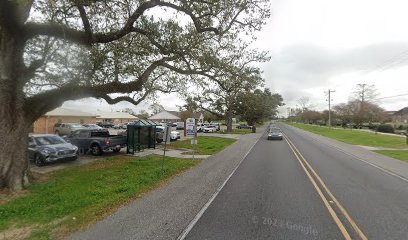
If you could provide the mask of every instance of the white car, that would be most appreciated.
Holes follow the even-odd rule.
[[[175,131],[171,131],[170,136],[170,140],[176,140],[181,138],[180,133],[181,132]]]
[[[208,126],[204,128],[203,131],[205,133],[213,133],[217,131],[217,130],[216,126]]]

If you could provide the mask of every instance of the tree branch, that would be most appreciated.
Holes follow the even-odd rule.
[[[159,2],[158,5],[168,7],[184,13],[190,17],[193,22],[196,29],[198,33],[208,32],[212,32],[218,35],[222,34],[221,33],[219,29],[214,27],[202,27],[201,24],[198,19],[194,14],[193,12],[187,9],[171,3],[167,2]]]
[[[216,116],[220,118],[224,118],[226,116],[224,115],[219,113],[204,107],[201,105],[200,108]]]
[[[81,17],[85,32],[86,32],[88,39],[91,39],[92,37],[92,31],[90,23],[86,13],[85,8],[81,5],[77,5],[78,10],[80,14],[80,18]]]
[[[62,25],[53,24],[37,23],[31,22],[24,25],[24,33],[26,39],[29,39],[39,35],[44,35],[56,37],[61,39],[65,39],[80,44],[89,45],[93,43],[105,43],[114,41],[119,39],[132,32],[132,27],[136,20],[138,20],[140,16],[142,16],[145,11],[156,6],[161,0],[152,0],[143,3],[139,6],[127,20],[124,26],[120,30],[107,33],[97,33],[89,35],[89,32],[76,30]],[[84,23],[85,30],[87,28],[86,23]],[[84,20],[82,14],[81,15],[82,20]]]
[[[208,32],[212,32],[218,35],[222,34],[218,28],[212,27],[203,27],[199,21],[198,17],[196,17],[192,11],[174,4],[157,0],[153,0],[142,3],[127,20],[124,26],[119,30],[106,33],[92,33],[90,24],[83,6],[77,6],[84,26],[85,31],[81,31],[76,29],[70,28],[66,26],[52,23],[38,23],[30,22],[25,24],[23,28],[23,33],[25,40],[27,40],[39,35],[45,35],[67,40],[84,45],[89,45],[95,43],[108,43],[119,39],[132,32],[144,33],[137,31],[141,30],[133,27],[134,23],[140,18],[146,10],[159,6],[168,7],[184,13],[190,17],[198,33]],[[229,27],[222,32],[226,32],[232,26],[233,22],[231,22]],[[242,11],[241,10],[237,15]]]
[[[136,81],[126,83],[116,82],[112,82],[95,86],[82,86],[75,83],[77,81],[74,81],[59,88],[52,89],[28,98],[25,100],[25,111],[28,117],[34,120],[38,118],[43,114],[59,106],[64,102],[70,100],[75,100],[88,97],[104,98],[107,94],[116,93],[131,93],[137,91],[142,91],[144,85],[153,71],[158,67],[162,65],[160,64],[170,58],[164,58],[152,63],[151,64]]]
[[[135,105],[137,105],[145,99],[150,93],[150,91],[146,91],[140,98],[136,100],[133,98],[129,96],[120,96],[115,98],[111,98],[109,95],[105,94],[98,97],[99,96],[94,96],[94,97],[103,99],[109,104],[115,104],[124,101],[126,101]]]

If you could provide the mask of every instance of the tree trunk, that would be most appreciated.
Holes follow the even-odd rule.
[[[8,188],[13,191],[18,191],[22,189],[24,184],[24,177],[28,170],[27,148],[29,128],[33,120],[29,120],[25,112],[25,95],[23,91],[25,67],[23,61],[23,56],[24,44],[19,37],[17,32],[0,24],[0,188]]]
[[[28,173],[28,160],[27,156],[28,140],[28,135],[31,124],[31,121],[27,119],[24,110],[24,96],[22,92],[16,90],[16,88],[12,86],[14,82],[7,79],[0,79],[0,188],[8,188],[12,191],[18,191],[22,190],[24,183],[23,179]]]
[[[227,110],[225,117],[226,117],[227,131],[227,132],[231,132],[233,131],[232,124],[232,114],[228,111]]]
[[[4,125],[4,116],[0,115],[0,179],[0,188],[7,188],[12,191],[19,191],[23,189],[25,183],[24,178],[29,174],[29,164],[27,156],[28,133],[29,129],[22,118],[14,119],[9,118],[5,120],[13,120],[17,124],[11,129],[6,125]],[[0,109],[3,110],[2,105]]]

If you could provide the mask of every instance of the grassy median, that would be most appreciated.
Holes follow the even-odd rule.
[[[193,146],[191,143],[191,139],[184,140],[182,141],[172,142],[168,147],[173,149],[177,149],[181,148],[186,149],[191,149],[191,150],[195,149],[195,154],[202,155],[211,155],[216,153],[222,150],[236,141],[235,139],[216,137],[214,137],[200,136],[196,138],[198,143],[197,145]],[[188,152],[185,154],[192,154],[192,152]]]
[[[0,203],[0,238],[13,239],[61,239],[73,232],[82,228],[113,213],[117,208],[138,197],[163,183],[170,177],[195,165],[200,161],[165,157],[164,172],[161,171],[161,156],[152,155],[141,158],[126,156],[117,156],[97,161],[84,165],[58,171],[48,176],[46,180],[32,184],[23,195],[6,202]]]
[[[286,122],[286,124],[308,131],[327,137],[344,142],[349,144],[358,145],[377,147],[392,148],[399,149],[408,148],[408,146],[406,143],[406,139],[401,137],[370,133],[369,132],[355,131],[348,129],[339,129],[323,127],[313,125],[298,123]]]
[[[408,151],[396,150],[381,150],[377,151],[374,152],[376,152],[389,157],[401,160],[408,163]]]

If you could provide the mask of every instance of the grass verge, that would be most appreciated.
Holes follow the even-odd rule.
[[[199,136],[197,139],[198,142],[196,146],[191,145],[191,139],[184,140],[171,143],[168,147],[174,149],[182,148],[187,149],[195,150],[195,154],[202,155],[211,155],[216,153],[222,150],[236,141],[235,139],[216,137]],[[189,152],[185,154],[192,154],[192,152]]]
[[[32,184],[28,189],[28,193],[0,205],[0,236],[8,236],[8,239],[60,239],[111,214],[117,208],[165,182],[170,177],[199,163],[191,159],[165,158],[163,174],[161,170],[161,156],[152,155],[142,158],[123,156],[117,156],[97,161],[84,165],[54,172],[47,181]]]
[[[245,134],[252,133],[252,130],[250,129],[233,129],[233,131],[231,132],[222,132],[220,131],[216,133],[223,134]]]
[[[379,151],[374,151],[376,152],[389,157],[401,160],[408,163],[408,151],[396,150],[377,150]]]
[[[393,148],[397,149],[408,148],[408,146],[406,143],[406,139],[401,137],[378,134],[353,130],[345,129],[331,129],[326,127],[322,127],[306,124],[298,123],[286,122],[286,124],[308,131],[327,137],[335,139],[349,144],[369,146],[376,147]]]

